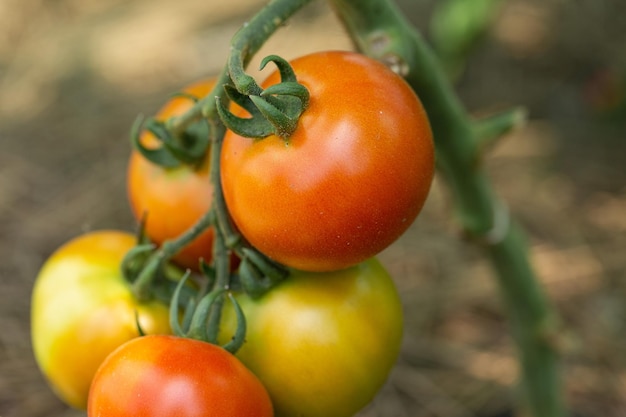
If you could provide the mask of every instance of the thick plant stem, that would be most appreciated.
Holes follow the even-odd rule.
[[[498,283],[510,313],[513,335],[519,350],[523,385],[528,408],[535,417],[561,417],[563,413],[557,351],[549,341],[556,330],[555,318],[531,267],[521,229],[509,218],[505,208],[498,201],[488,179],[479,164],[482,138],[475,137],[478,130],[455,94],[434,54],[414,28],[406,21],[398,9],[389,0],[330,0],[358,49],[366,54],[389,64],[391,68],[405,77],[420,97],[429,115],[434,135],[437,154],[437,168],[450,188],[459,222],[469,236],[482,243],[495,268]]]
[[[498,282],[506,304],[510,312],[514,335],[520,353],[521,369],[523,373],[523,387],[527,397],[528,405],[534,416],[541,417],[560,417],[564,415],[561,395],[556,344],[558,323],[556,314],[551,311],[539,286],[534,279],[534,274],[527,260],[526,245],[522,231],[516,224],[512,224],[509,231],[501,242],[487,249],[497,273]]]

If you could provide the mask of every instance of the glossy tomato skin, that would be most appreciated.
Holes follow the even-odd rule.
[[[350,417],[370,402],[384,383],[397,359],[402,337],[403,321],[402,306],[395,285],[384,267],[374,258],[356,266],[336,272],[318,273],[294,271],[288,279],[256,301],[243,294],[237,297],[247,317],[246,344],[236,353],[242,362],[258,376],[271,395],[277,417]],[[233,333],[236,323],[232,309],[228,304],[224,318],[224,342]]]
[[[89,397],[88,416],[93,417],[150,417],[165,416],[188,417],[273,417],[272,406],[266,390],[256,377],[234,356],[218,346],[196,340],[171,336],[145,336],[126,343],[107,357],[94,378]]]
[[[209,179],[209,154],[198,167],[184,165],[174,168],[165,168],[148,161],[138,151],[133,150],[130,157],[127,175],[127,191],[132,212],[138,221],[147,214],[145,233],[157,244],[177,237],[194,225],[197,220],[209,210],[212,203],[213,188]],[[186,268],[197,270],[200,257],[210,263],[212,256],[213,230],[209,228],[202,234],[174,256],[173,261]],[[189,98],[174,97],[163,106],[155,115],[156,119],[165,121],[170,117],[179,115],[190,109],[194,103]],[[214,85],[214,79],[206,79],[186,87],[184,92],[200,98],[209,93]],[[145,146],[156,146],[156,140],[150,132],[144,132],[140,139]]]
[[[328,271],[348,267],[375,255],[394,241],[409,227],[419,213],[428,194],[434,171],[434,150],[429,122],[420,101],[406,82],[382,64],[362,55],[350,52],[321,52],[291,61],[298,80],[310,91],[310,104],[300,118],[297,129],[286,141],[274,135],[257,141],[229,132],[225,135],[221,157],[221,178],[226,201],[235,224],[249,242],[271,258],[293,268],[312,271]],[[273,74],[263,83],[264,87],[278,83],[278,74]]]
[[[170,333],[168,306],[159,302],[138,303],[133,296],[129,285],[121,274],[120,263],[126,252],[136,244],[135,236],[121,231],[103,230],[82,235],[68,242],[51,255],[42,267],[36,280],[32,296],[31,325],[33,349],[37,363],[53,389],[61,399],[74,408],[86,409],[88,392],[92,378],[100,364],[109,353],[125,342],[139,335],[136,323],[136,313],[143,330],[147,333]]]

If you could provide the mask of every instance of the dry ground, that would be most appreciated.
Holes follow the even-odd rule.
[[[129,127],[136,114],[153,112],[170,92],[200,76],[217,72],[225,60],[231,35],[264,1],[136,0],[2,0],[0,12],[0,417],[81,416],[56,400],[36,368],[29,342],[29,297],[34,278],[44,259],[61,243],[88,229],[134,227],[126,201],[124,183]],[[485,162],[496,187],[528,232],[534,264],[569,333],[563,359],[566,396],[570,409],[582,417],[616,417],[626,415],[626,53],[626,6],[618,0],[506,0],[490,32],[470,57],[457,86],[469,110],[478,113],[520,104],[530,109],[530,124],[498,145]],[[404,352],[385,389],[362,416],[464,417],[494,415],[508,409],[514,397],[517,368],[505,316],[487,264],[481,252],[458,239],[445,189],[437,180],[422,216],[404,237],[380,256],[396,278],[406,307],[406,332]],[[341,29],[323,2],[317,2],[299,15],[266,46],[265,51],[291,57],[308,51],[351,47]],[[420,28],[425,29],[433,1],[402,1],[402,6]]]

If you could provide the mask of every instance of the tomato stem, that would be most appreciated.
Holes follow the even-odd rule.
[[[230,57],[226,66],[222,69],[215,86],[207,96],[201,98],[187,111],[178,117],[170,118],[164,126],[171,136],[176,137],[184,133],[190,125],[204,118],[209,122],[209,135],[211,146],[211,180],[214,187],[214,210],[203,217],[189,232],[175,240],[167,242],[155,256],[161,259],[168,259],[214,222],[223,235],[227,248],[239,248],[241,244],[241,237],[232,227],[222,192],[219,174],[221,143],[226,128],[218,113],[218,103],[224,106],[228,104],[229,98],[224,92],[224,87],[232,84],[231,76],[239,90],[245,93],[260,95],[262,90],[251,77],[246,74],[244,69],[254,55],[271,35],[291,16],[312,0],[273,0],[239,30],[233,38]],[[135,282],[135,294],[143,299],[149,296],[149,287],[151,271],[146,269]],[[295,81],[295,77],[278,57],[271,56],[264,60],[264,65],[270,61],[276,62],[282,73],[286,73],[288,81]],[[291,90],[286,94],[300,98],[301,106],[306,106],[309,94],[291,85]],[[139,138],[140,119],[134,126],[134,137]],[[173,163],[168,158],[167,163]],[[156,264],[162,262],[155,260]]]
[[[169,136],[181,135],[190,125],[203,119],[207,121],[209,126],[210,156],[210,177],[214,190],[213,207],[194,226],[178,238],[164,242],[161,248],[153,253],[133,284],[133,292],[140,301],[153,298],[152,287],[157,268],[211,226],[215,224],[216,246],[214,257],[216,278],[214,288],[228,288],[230,276],[229,263],[229,249],[241,254],[243,245],[241,237],[234,229],[231,223],[221,187],[220,174],[220,161],[221,145],[226,128],[218,112],[218,104],[227,105],[230,98],[225,94],[225,88],[234,82],[230,79],[235,73],[236,85],[247,94],[254,93],[260,96],[263,91],[255,83],[253,78],[245,74],[244,67],[263,44],[286,19],[311,0],[273,0],[236,34],[232,42],[232,51],[228,64],[223,69],[212,91],[204,97],[199,99],[186,113],[153,127],[167,130]],[[264,65],[270,61],[275,62],[288,85],[271,91],[267,102],[276,105],[276,94],[283,94],[300,102],[303,107],[308,103],[308,91],[295,82],[295,76],[286,62],[279,57],[271,56],[264,60]],[[210,317],[210,332],[216,333],[221,307],[213,309],[218,312]],[[288,114],[290,124],[297,115],[291,110]],[[134,136],[138,137],[140,122],[134,128]],[[282,268],[274,264],[272,268],[261,268],[262,271]],[[279,281],[272,276],[272,283]],[[287,274],[286,270],[282,275],[283,279]],[[217,299],[217,304],[224,302]],[[264,286],[269,288],[274,284]]]
[[[221,73],[213,91],[196,103],[193,107],[183,114],[168,121],[167,127],[173,135],[181,134],[188,126],[204,117],[210,118],[217,113],[216,103],[221,103],[226,109],[228,98],[224,93],[224,86],[233,83],[239,92],[246,95],[260,95],[263,91],[253,78],[245,73],[245,69],[252,58],[277,29],[283,25],[287,19],[312,0],[272,0],[249,21],[244,24],[234,36],[231,42],[231,52],[227,63]],[[303,100],[302,109],[306,106],[306,101]]]
[[[253,78],[245,73],[245,69],[254,55],[274,32],[285,23],[287,19],[312,0],[272,0],[236,33],[231,43],[231,53],[228,62],[229,73],[237,88],[242,93],[248,95],[260,95],[262,90]]]
[[[227,206],[224,198],[220,176],[221,158],[221,152],[225,127],[215,112],[210,117],[209,123],[211,128],[212,144],[210,164],[210,180],[213,186],[213,205],[216,216],[216,227],[220,233],[219,239],[224,239],[224,244],[229,248],[234,248],[241,244],[241,237],[234,229],[231,222]]]
[[[305,109],[308,103],[308,90],[298,83],[290,65],[280,57],[272,55],[265,58],[261,64],[261,70],[270,61],[277,65],[281,75],[281,84],[288,84],[283,88],[275,88],[271,94],[265,94],[254,78],[245,73],[245,69],[252,57],[275,31],[284,24],[287,19],[312,0],[273,0],[237,32],[231,43],[231,52],[227,65],[229,74],[237,92],[245,97],[240,102],[246,99],[252,101],[252,105],[260,111],[260,115],[254,110],[251,118],[240,118],[235,116],[218,100],[218,110],[225,124],[232,130],[242,136],[260,138],[275,134],[286,139],[296,129],[299,116]]]
[[[213,133],[213,140],[211,158],[210,178],[213,185],[213,207],[216,215],[214,251],[215,270],[216,280],[214,288],[226,288],[230,285],[229,276],[229,259],[231,249],[243,260],[240,267],[240,280],[246,291],[253,297],[258,297],[268,291],[289,275],[289,271],[283,266],[269,259],[254,248],[244,246],[244,243],[240,234],[234,230],[224,198],[220,176],[221,161],[220,157],[223,141],[224,127],[218,117],[210,123]],[[217,329],[219,322],[219,315],[212,319],[211,328]],[[244,275],[249,268],[259,272],[254,276]]]
[[[229,252],[225,244],[223,235],[220,229],[216,227],[214,243],[214,260],[216,278],[212,292],[223,292],[229,290],[231,277],[230,268]],[[215,301],[214,305],[208,318],[207,331],[207,339],[211,341],[216,341],[219,333],[219,328],[221,320],[224,298],[220,296]]]
[[[517,123],[519,114],[513,114],[489,124],[472,122],[453,89],[439,61],[418,32],[406,20],[398,8],[388,0],[330,0],[358,49],[370,56],[385,62],[394,70],[405,77],[420,97],[429,115],[434,134],[437,153],[437,168],[451,189],[458,218],[465,231],[484,247],[495,268],[498,283],[510,312],[514,338],[519,348],[522,371],[522,382],[531,411],[538,417],[558,417],[563,415],[558,355],[546,333],[557,333],[555,316],[537,280],[529,261],[522,230],[512,219],[503,223],[502,208],[484,171],[478,163],[484,145],[503,133]]]
[[[192,227],[187,230],[180,236],[174,240],[169,240],[164,242],[161,247],[152,253],[132,284],[132,291],[137,300],[142,301],[147,301],[154,298],[154,285],[157,272],[161,266],[179,251],[193,241],[209,227],[215,222],[215,214],[213,210],[210,210],[195,223]]]

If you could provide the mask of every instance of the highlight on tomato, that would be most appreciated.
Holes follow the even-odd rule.
[[[202,160],[196,164],[184,164],[174,167],[165,167],[151,162],[135,149],[130,156],[127,172],[127,191],[132,213],[139,222],[146,215],[145,234],[154,242],[160,245],[165,241],[178,237],[195,224],[197,220],[209,210],[212,204],[213,188],[209,178],[209,151]],[[202,257],[209,264],[212,258],[213,229],[209,228],[173,257],[171,260],[183,267],[198,270],[199,261]],[[155,119],[164,121],[171,117],[183,114],[193,106],[194,102],[190,97],[176,96],[168,101],[155,115]],[[205,79],[185,87],[182,92],[193,97],[201,98],[210,92],[215,83],[215,79]],[[159,146],[158,141],[152,133],[144,131],[140,137],[141,144],[149,149]]]
[[[103,230],[88,233],[75,238],[57,249],[44,263],[36,279],[32,295],[31,312],[31,333],[35,359],[51,387],[62,400],[75,408],[84,409],[87,405],[87,398],[91,381],[98,367],[108,354],[126,341],[139,336],[138,323],[143,331],[150,334],[170,334],[168,306],[157,301],[138,303],[133,296],[130,285],[122,275],[120,265],[127,252],[136,245],[136,237],[126,232],[111,230]]]
[[[406,81],[378,61],[353,52],[332,51],[313,53],[290,62],[299,82],[308,89],[310,97],[308,106],[301,115],[296,130],[286,138],[273,135],[260,139],[251,139],[228,131],[224,139],[221,157],[221,180],[228,209],[237,228],[252,245],[271,258],[292,268],[311,271],[329,271],[349,267],[374,256],[393,242],[410,226],[420,211],[429,191],[434,171],[434,149],[429,121],[420,101]],[[277,83],[280,75],[276,71],[261,86],[266,88]],[[239,107],[237,115],[245,117],[245,111]]]
[[[271,402],[267,392],[257,377],[233,355],[217,345],[193,339],[171,336],[145,336],[127,342],[107,357],[95,375],[89,396],[88,417],[150,417],[165,416],[188,417],[273,417],[273,411]]]
[[[403,321],[402,306],[393,280],[377,259],[373,258],[351,268],[323,273],[293,271],[290,277],[257,300],[242,293],[236,297],[247,318],[246,342],[235,355],[257,375],[270,394],[277,416],[324,417],[351,417],[370,402],[385,382],[398,357],[402,337]],[[224,340],[233,332],[236,322],[232,307],[227,306],[224,313]]]

